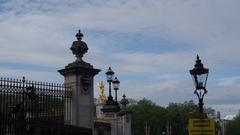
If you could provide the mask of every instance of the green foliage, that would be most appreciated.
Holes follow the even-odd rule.
[[[144,126],[145,128],[146,122],[151,128],[151,133],[152,135],[159,134],[161,135],[164,129],[166,129],[166,125],[171,126],[172,132],[172,134],[181,135],[187,134],[187,130],[188,120],[190,118],[196,117],[199,111],[198,105],[197,105],[192,101],[190,101],[182,103],[171,103],[166,107],[162,107],[158,105],[157,105],[150,100],[144,98],[136,103],[130,106],[130,110],[132,111],[133,125],[133,129],[136,135],[145,135]],[[214,116],[215,112],[212,108],[205,108],[204,110],[207,114],[209,116]]]
[[[230,135],[239,135],[240,133],[240,115],[238,115],[238,116],[233,119],[233,120],[228,122],[227,125],[227,134]]]
[[[191,118],[192,118],[196,115],[198,111],[198,106],[192,101],[188,101],[190,102],[178,103],[170,103],[166,109],[168,110],[168,113],[167,118],[172,129],[172,134],[181,134],[181,135],[185,133],[187,128],[188,123],[188,119]]]
[[[204,112],[207,114],[208,118],[215,118],[215,110],[212,108],[208,107],[204,109]]]
[[[158,134],[163,126],[164,126],[166,122],[166,118],[165,117],[167,113],[166,109],[157,105],[151,101],[144,98],[144,99],[141,100],[136,103],[138,104],[132,104],[134,105],[130,106],[130,110],[132,111],[133,123],[134,131],[139,135],[145,135],[145,134],[144,128],[147,123],[151,128],[151,133],[154,134]]]
[[[130,106],[136,104],[138,102],[136,100],[131,98],[127,98],[129,103],[128,105]]]

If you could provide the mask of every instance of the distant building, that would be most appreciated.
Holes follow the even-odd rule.
[[[227,127],[226,129],[228,122],[229,122],[233,120],[236,116],[237,115],[227,115],[222,119],[221,120],[221,116],[220,112],[217,112],[216,122],[217,121],[219,123],[220,129],[217,131],[218,135],[228,135],[226,134],[227,132]]]
[[[217,120],[221,120],[221,115],[219,111],[217,113],[217,118],[216,116]]]

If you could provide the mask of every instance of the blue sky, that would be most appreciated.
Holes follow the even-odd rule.
[[[84,60],[90,63],[103,71],[96,78],[95,84],[101,80],[105,81],[105,72],[110,65],[121,81],[120,96],[124,93],[129,97],[136,99],[140,99],[144,97],[148,98],[160,105],[166,105],[170,102],[183,102],[188,100],[192,100],[196,101],[197,97],[193,93],[194,87],[189,73],[189,69],[193,68],[197,54],[199,54],[205,66],[210,69],[209,79],[207,87],[209,92],[206,97],[205,104],[214,108],[218,111],[222,111],[223,115],[236,113],[240,108],[240,67],[240,57],[239,53],[240,49],[240,26],[239,5],[240,1],[236,0],[203,0],[199,1],[193,0],[130,0],[126,1],[122,0],[100,0],[98,1],[90,0],[17,0],[13,1],[12,0],[0,1],[0,27],[1,31],[0,36],[0,70],[1,76],[8,77],[19,77],[26,76],[28,79],[63,83],[63,78],[57,71],[75,59],[70,50],[71,43],[75,40],[75,34],[79,28],[85,36],[83,40],[88,44],[89,49],[88,53],[84,56]],[[99,91],[95,88],[95,96],[97,97]]]

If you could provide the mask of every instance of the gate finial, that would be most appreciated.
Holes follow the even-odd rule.
[[[83,61],[82,58],[85,53],[87,53],[88,49],[87,44],[85,42],[81,41],[83,36],[83,35],[80,30],[79,30],[77,34],[76,35],[76,36],[78,40],[79,41],[74,41],[72,44],[71,48],[70,48],[72,52],[77,58],[76,62],[81,62]]]
[[[81,42],[82,37],[84,37],[84,36],[81,32],[79,28],[77,35],[76,33],[76,36],[79,42],[80,40]]]

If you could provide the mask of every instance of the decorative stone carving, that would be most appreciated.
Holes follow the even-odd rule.
[[[87,44],[85,42],[81,41],[83,36],[83,35],[80,30],[79,30],[77,34],[76,35],[78,41],[74,41],[72,44],[71,48],[70,48],[72,52],[76,57],[77,58],[76,60],[77,62],[81,62],[82,60],[83,55],[86,53],[87,53],[88,49]]]
[[[84,95],[88,95],[89,93],[90,81],[89,76],[85,76],[81,79],[83,88],[81,93]]]
[[[82,40],[83,35],[80,30],[79,30],[77,34],[76,35],[77,41],[73,41],[72,45],[70,49],[74,55],[75,55],[77,59],[73,62],[67,65],[66,68],[77,67],[82,67],[89,68],[89,67],[93,68],[94,67],[90,64],[84,61],[83,60],[82,58],[85,53],[87,53],[88,49],[88,48],[87,44],[83,41]]]

